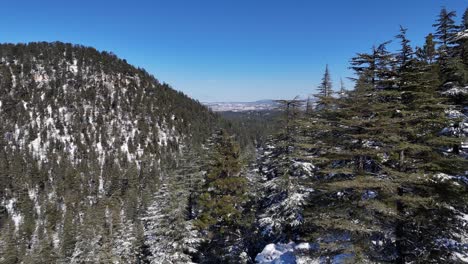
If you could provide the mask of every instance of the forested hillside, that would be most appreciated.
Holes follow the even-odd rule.
[[[444,8],[436,19],[433,33],[428,34],[420,46],[414,46],[407,35],[408,29],[401,27],[392,40],[372,47],[351,57],[349,68],[354,71],[354,89],[335,88],[332,69],[327,66],[314,100],[277,100],[280,109],[271,112],[227,113],[215,115],[202,105],[159,81],[141,69],[137,69],[112,54],[81,46],[59,43],[0,44],[0,259],[0,263],[248,263],[274,264],[279,263],[468,263],[468,8],[459,23],[455,13]],[[390,42],[398,47],[391,51]]]
[[[133,262],[140,258],[144,242],[144,228],[141,218],[147,207],[152,202],[154,193],[161,188],[164,172],[173,169],[182,150],[200,146],[209,136],[218,118],[205,107],[165,84],[161,83],[142,69],[137,69],[112,54],[86,47],[56,42],[52,43],[6,44],[0,45],[0,231],[0,260],[4,263],[51,263],[55,261],[80,263]]]

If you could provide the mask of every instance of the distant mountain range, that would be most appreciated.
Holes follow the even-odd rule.
[[[225,112],[229,111],[233,112],[256,111],[273,110],[278,108],[278,103],[273,100],[262,100],[251,102],[208,102],[202,103],[213,111],[218,112]]]

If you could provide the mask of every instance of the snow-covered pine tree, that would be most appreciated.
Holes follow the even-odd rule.
[[[306,225],[318,232],[310,238],[317,238],[322,241],[321,247],[331,252],[340,252],[349,250],[357,257],[379,261],[408,261],[425,259],[431,261],[446,259],[450,251],[438,251],[442,254],[434,253],[438,246],[434,243],[437,237],[443,237],[451,233],[456,225],[442,223],[441,215],[449,215],[444,204],[452,204],[447,197],[442,198],[441,192],[449,193],[461,198],[467,196],[455,185],[445,186],[433,180],[440,173],[461,173],[464,162],[455,155],[441,151],[443,146],[454,141],[439,133],[448,122],[443,111],[448,107],[437,92],[434,83],[427,76],[431,74],[432,68],[422,62],[410,61],[406,68],[394,76],[399,79],[401,73],[405,73],[407,78],[399,89],[388,89],[394,86],[378,86],[380,90],[373,87],[382,80],[377,74],[372,78],[367,68],[357,67],[358,81],[354,91],[350,92],[347,98],[337,99],[330,115],[322,115],[322,119],[311,119],[309,123],[305,122],[304,127],[314,128],[315,124],[327,124],[323,117],[332,125],[325,126],[321,135],[309,133],[312,137],[308,142],[320,142],[322,151],[313,159],[318,168],[318,180],[314,182],[314,190],[310,198],[314,201],[306,210]],[[331,241],[345,243],[352,242],[352,248],[337,247]],[[388,67],[388,64],[375,64],[375,72],[386,72],[388,68],[380,71],[379,66]],[[388,61],[400,61],[392,57]],[[433,227],[440,225],[438,229]]]
[[[112,235],[113,236],[109,235],[111,241],[109,246],[110,250],[106,249],[107,253],[112,255],[115,260],[114,262],[125,263],[134,263],[141,259],[141,248],[143,244],[141,235],[142,227],[140,222],[129,219],[122,213],[119,216],[119,225],[115,227],[115,230]]]
[[[299,138],[298,128],[299,114],[301,102],[295,99],[291,101],[281,101],[284,114],[283,127],[281,132],[273,137],[268,143],[264,150],[263,154],[259,159],[259,173],[262,178],[261,183],[261,192],[263,197],[260,201],[260,214],[258,220],[262,233],[266,241],[273,242],[281,241],[284,242],[298,238],[298,232],[303,222],[303,209],[306,203],[307,197],[311,190],[305,184],[312,174],[313,167],[310,163],[304,162],[298,150]]]
[[[159,190],[153,197],[152,202],[147,210],[146,216],[142,218],[144,225],[144,233],[146,250],[149,254],[146,257],[149,263],[173,264],[186,263],[192,263],[193,255],[198,252],[198,248],[201,241],[198,231],[194,227],[193,220],[189,219],[190,214],[187,210],[189,203],[190,189],[190,178],[176,170],[167,176],[162,178]]]
[[[286,150],[283,142],[273,141],[269,141],[269,146],[264,149],[263,157],[259,158],[261,179],[261,192],[263,196],[260,202],[260,213],[258,221],[260,227],[263,235],[267,241],[287,241],[297,239],[298,231],[303,223],[303,209],[311,189],[306,187],[305,180],[311,175],[312,169],[312,165],[306,162],[302,162],[293,158],[291,153]]]

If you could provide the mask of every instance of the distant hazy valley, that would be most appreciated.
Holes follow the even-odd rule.
[[[228,111],[237,112],[253,111],[257,111],[274,110],[279,108],[279,104],[273,100],[259,100],[261,101],[245,102],[209,102],[202,103],[215,112],[224,112]]]

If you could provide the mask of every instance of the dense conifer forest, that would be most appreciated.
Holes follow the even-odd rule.
[[[349,90],[333,81],[333,69],[325,64],[323,77],[313,98],[277,100],[280,107],[276,111],[216,114],[198,102],[113,54],[88,47],[59,43],[0,44],[0,263],[281,263],[468,263],[468,8],[459,20],[454,12],[443,7],[423,45],[414,47],[404,26],[388,41],[359,52],[350,61],[349,66],[354,72],[354,87]]]

